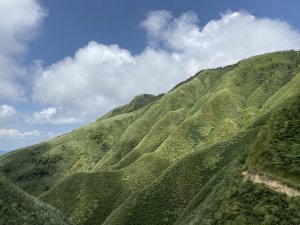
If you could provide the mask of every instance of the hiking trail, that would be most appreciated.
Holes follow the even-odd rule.
[[[252,173],[248,171],[244,171],[242,174],[244,178],[244,181],[249,180],[253,182],[254,183],[261,183],[265,185],[269,188],[275,191],[286,194],[287,195],[290,197],[293,197],[300,196],[300,191],[294,188],[290,187],[283,183],[279,181],[272,179],[265,175],[263,175],[256,173]]]

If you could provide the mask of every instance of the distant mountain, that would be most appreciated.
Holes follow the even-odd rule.
[[[6,151],[1,151],[0,149],[0,155],[2,155],[8,152]]]
[[[137,96],[132,102],[111,111],[93,123],[51,140],[0,156],[0,172],[11,182],[30,194],[36,196],[42,201],[55,207],[77,225],[143,225],[174,224],[178,225],[195,224],[300,224],[300,132],[300,51],[288,51],[260,55],[243,60],[237,64],[220,68],[203,70],[184,82],[179,84],[166,94],[158,96],[146,95]]]

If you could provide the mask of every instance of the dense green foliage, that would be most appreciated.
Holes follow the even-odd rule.
[[[244,224],[249,224],[254,225],[258,224],[269,225],[277,224],[284,225],[298,225],[300,222],[300,211],[299,198],[287,198],[287,196],[273,191],[260,184],[254,184],[249,181],[245,182],[241,182],[241,177],[242,165],[238,162],[233,162],[229,168],[219,172],[219,174],[200,191],[181,215],[175,224],[180,225],[193,224],[197,225],[212,224],[218,224],[222,225],[227,224],[233,224],[237,225]]]
[[[27,194],[18,188],[11,184],[4,178],[0,175],[0,224],[7,225],[73,225],[62,213],[50,206]]]
[[[253,169],[268,171],[278,176],[282,176],[287,178],[291,177],[290,182],[300,187],[300,178],[300,169],[299,165],[300,159],[300,98],[299,94],[283,105],[283,107],[277,112],[270,119],[262,129],[257,139],[251,149],[251,156],[249,159],[249,166]]]
[[[264,186],[243,181],[242,171],[247,170],[264,173],[287,184],[296,188],[300,187],[300,140],[299,136],[300,94],[300,54],[297,50],[267,54],[250,58],[231,66],[201,71],[189,79],[179,84],[166,94],[158,96],[140,95],[127,105],[116,108],[100,118],[95,122],[49,141],[12,152],[0,157],[0,172],[11,182],[43,201],[59,209],[77,225],[106,225],[207,224],[300,224],[300,197],[290,197],[271,190]]]

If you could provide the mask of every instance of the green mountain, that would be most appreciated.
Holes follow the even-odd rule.
[[[195,224],[300,224],[300,55],[300,51],[287,51],[267,54],[246,59],[234,65],[221,68],[203,70],[184,82],[179,84],[166,94],[157,96],[141,95],[133,99],[129,104],[115,109],[88,125],[46,142],[14,151],[0,157],[0,173],[21,189],[58,209],[74,223],[80,225],[143,225],[174,224],[178,225]]]
[[[51,206],[46,204],[31,196],[27,194],[7,181],[4,177],[0,176],[0,224],[7,225],[73,225],[61,212]]]

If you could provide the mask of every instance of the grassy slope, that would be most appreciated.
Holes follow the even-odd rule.
[[[300,168],[298,156],[299,148],[293,148],[295,143],[300,143],[298,134],[299,130],[292,129],[286,133],[274,126],[275,120],[277,125],[285,127],[288,124],[299,125],[299,116],[300,96],[296,96],[289,99],[276,110],[273,113],[259,132],[259,133],[248,148],[245,155],[242,155],[240,159],[229,167],[227,171],[222,171],[212,179],[212,185],[209,181],[205,188],[200,191],[176,221],[176,225],[195,224],[281,224],[292,225],[300,224],[300,198],[287,198],[287,196],[273,191],[267,188],[263,185],[254,184],[248,181],[242,182],[241,172],[245,170],[255,170],[259,172],[266,172],[276,179],[282,180],[290,185],[299,187],[299,175],[291,174],[289,168]],[[284,172],[278,165],[286,165]],[[283,162],[290,156],[291,161]],[[266,135],[270,135],[272,138],[264,137]],[[208,186],[210,191],[206,191]],[[262,142],[263,136],[265,141]],[[290,138],[292,139],[292,144]]]
[[[297,95],[285,103],[269,120],[263,127],[258,137],[251,147],[250,150],[250,156],[247,162],[249,169],[268,172],[277,178],[285,181],[294,186],[300,188],[300,168],[299,164],[300,160],[300,95]]]
[[[41,199],[46,202],[51,202],[51,204],[57,208],[64,209],[64,214],[77,224],[101,224],[108,215],[123,201],[125,196],[129,194],[126,193],[126,188],[123,186],[120,172],[112,172],[106,171],[108,172],[80,173],[76,173],[66,178],[63,182],[56,186],[48,192],[41,196]],[[103,205],[104,201],[106,205]]]
[[[106,119],[114,116],[132,112],[144,107],[147,105],[160,98],[164,95],[162,94],[157,96],[148,94],[143,94],[135,97],[131,102],[127,104],[116,108],[112,110],[100,118],[98,119],[101,120]]]
[[[91,171],[96,164],[109,150],[118,140],[122,134],[130,124],[143,114],[146,109],[142,109],[131,113],[116,116],[104,120],[100,120],[81,128],[75,130],[70,133],[39,144],[11,152],[1,157],[0,164],[0,169],[10,181],[16,184],[27,192],[36,196],[48,190],[62,178],[75,172]]]
[[[72,223],[61,213],[59,211],[48,205],[27,194],[18,188],[8,182],[4,177],[0,176],[0,224],[15,225],[71,225]]]
[[[258,129],[254,129],[242,133],[226,142],[222,142],[207,148],[197,150],[183,158],[177,163],[169,168],[163,175],[141,191],[136,194],[131,196],[108,218],[104,224],[119,224],[121,220],[123,224],[129,225],[148,224],[173,224],[189,203],[201,189],[205,187],[208,182],[220,171],[227,171],[230,163],[235,160],[238,156],[246,151],[248,146],[252,142],[256,135]],[[209,189],[213,188],[214,184]],[[212,191],[208,189],[207,191]]]
[[[230,194],[222,199],[230,205],[243,200],[243,188],[250,184],[242,184],[240,178],[241,162],[234,162],[235,157],[245,161],[247,157],[244,153],[250,148],[251,140],[242,135],[249,132],[253,135],[253,129],[258,131],[262,125],[269,122],[270,115],[289,102],[297,101],[293,97],[299,94],[300,81],[300,53],[291,51],[263,55],[244,60],[235,65],[211,70],[204,70],[159,98],[148,96],[142,96],[128,105],[112,111],[94,123],[48,142],[11,153],[0,158],[0,169],[10,180],[30,193],[38,195],[51,188],[41,196],[41,199],[59,208],[77,224],[98,224],[106,220],[105,224],[173,224],[178,218],[178,223],[188,218],[194,211],[201,215],[208,206],[210,213],[216,213],[215,208],[219,205],[218,198],[221,194],[235,190],[236,201]],[[261,158],[260,154],[251,149],[251,157],[246,161],[250,170],[256,162],[252,155]],[[281,171],[281,176],[288,176],[292,182],[298,182],[299,175]],[[203,190],[211,193],[211,207],[206,201]],[[299,143],[297,138],[293,143],[296,156]],[[257,189],[255,185],[249,195],[255,198]],[[269,216],[276,219],[276,215],[265,212],[261,217]],[[233,178],[224,175],[233,170]],[[179,212],[185,209],[186,214],[182,217]],[[256,140],[250,139],[255,143],[259,143],[260,134]],[[257,204],[267,204],[262,200],[257,200]],[[296,161],[294,168],[299,169],[300,165]],[[227,188],[220,185],[225,183],[230,183]],[[291,211],[292,219],[298,218]],[[275,200],[279,194],[272,193]],[[222,179],[216,178],[218,172]],[[145,204],[145,199],[149,200],[149,204]],[[40,169],[45,172],[36,173]],[[197,222],[197,218],[190,219]],[[264,170],[268,167],[259,167]],[[59,182],[62,178],[71,175]],[[249,213],[248,208],[244,213]]]

